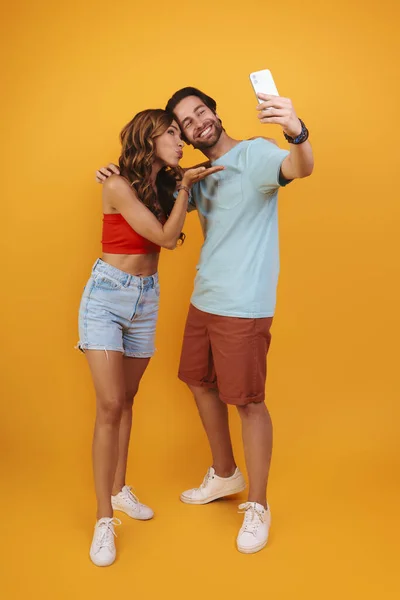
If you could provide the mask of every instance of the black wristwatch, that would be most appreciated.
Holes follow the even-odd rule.
[[[293,138],[284,132],[284,136],[287,141],[291,144],[298,145],[303,143],[307,140],[309,136],[309,132],[303,121],[299,119],[300,122],[302,127],[301,132],[298,136]]]

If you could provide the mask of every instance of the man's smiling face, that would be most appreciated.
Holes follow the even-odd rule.
[[[221,122],[212,110],[206,106],[200,98],[196,96],[188,96],[179,102],[174,109],[174,113],[181,128],[183,136],[187,139],[188,143],[192,144],[196,148],[200,150],[211,148],[218,142],[223,130]]]

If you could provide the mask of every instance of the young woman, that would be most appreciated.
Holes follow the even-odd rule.
[[[121,131],[122,149],[119,164],[120,175],[111,175],[103,185],[103,256],[96,261],[82,297],[79,314],[80,339],[78,346],[86,355],[96,391],[96,417],[93,444],[93,464],[97,506],[97,520],[90,552],[91,561],[98,566],[107,566],[113,563],[116,557],[114,525],[121,523],[113,517],[113,509],[122,511],[133,518],[145,520],[153,517],[153,510],[139,502],[125,482],[132,417],[132,405],[141,379],[153,353],[159,298],[159,285],[157,272],[160,248],[174,249],[181,236],[192,184],[221,169],[200,167],[183,172],[177,167],[182,155],[183,143],[178,125],[169,114],[162,110],[146,110],[136,115]]]

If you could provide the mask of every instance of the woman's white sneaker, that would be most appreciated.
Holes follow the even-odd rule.
[[[261,505],[255,502],[247,502],[239,506],[239,512],[244,514],[244,521],[237,538],[237,547],[240,552],[245,553],[254,553],[259,551],[267,545],[269,530],[271,522],[271,515],[269,507],[266,509]]]
[[[138,498],[134,495],[130,486],[125,485],[119,493],[111,497],[112,506],[114,510],[121,511],[125,513],[132,518],[139,520],[150,520],[154,515],[153,509],[139,502]]]
[[[119,519],[109,518],[102,518],[97,521],[90,550],[90,558],[95,565],[102,567],[111,565],[115,561],[116,555],[116,551],[114,539],[116,535],[114,531],[114,526],[122,524]]]
[[[214,468],[210,466],[202,483],[199,488],[194,488],[186,491],[181,494],[180,498],[182,502],[190,504],[205,504],[217,499],[223,497],[238,493],[242,491],[247,487],[243,476],[239,469],[237,468],[232,476],[225,478],[219,477],[215,472]]]

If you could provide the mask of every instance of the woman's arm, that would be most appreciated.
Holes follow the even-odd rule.
[[[138,198],[136,193],[125,179],[116,175],[112,175],[104,182],[103,189],[103,198],[105,202],[119,212],[129,224],[137,233],[155,244],[168,249],[174,248],[182,230],[187,210],[188,196],[187,192],[182,189],[179,193],[170,216],[163,226],[156,217]]]
[[[155,216],[138,198],[136,192],[125,179],[117,175],[112,175],[103,183],[103,198],[106,204],[117,210],[137,233],[155,244],[168,249],[174,249],[180,236],[187,212],[188,198],[188,193],[186,189],[181,188],[176,199],[174,206],[169,217],[163,226]],[[186,172],[180,185],[190,189],[195,182],[205,178],[210,174],[219,171],[223,167],[214,167],[210,169],[200,167]]]

